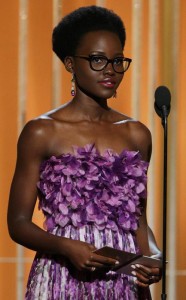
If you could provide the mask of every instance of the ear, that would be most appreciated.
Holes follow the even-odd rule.
[[[74,64],[73,57],[71,56],[66,56],[64,60],[64,64],[67,71],[71,73],[73,73],[73,62]]]

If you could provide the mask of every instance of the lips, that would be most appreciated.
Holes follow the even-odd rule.
[[[112,80],[109,78],[110,79],[105,79],[101,81],[99,81],[99,85],[100,84],[104,86],[109,88],[113,88],[115,86],[116,82]]]

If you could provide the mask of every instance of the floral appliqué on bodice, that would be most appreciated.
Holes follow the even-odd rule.
[[[40,202],[39,206],[43,211],[46,218],[45,225],[46,229],[51,232],[57,226],[64,227],[70,224],[76,227],[81,227],[87,224],[93,224],[100,230],[107,228],[116,231],[119,229],[126,231],[135,231],[138,227],[138,223],[142,210],[140,198],[146,198],[147,171],[148,162],[143,161],[139,152],[123,150],[119,155],[111,150],[107,150],[101,155],[94,145],[87,145],[84,147],[74,147],[74,153],[69,153],[51,157],[42,163],[40,177],[38,184]]]

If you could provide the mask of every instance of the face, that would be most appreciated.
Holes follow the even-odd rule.
[[[114,70],[110,62],[104,69],[100,71],[96,71],[91,69],[89,61],[78,57],[72,57],[72,68],[75,75],[76,81],[76,95],[81,94],[95,98],[106,99],[112,97],[119,85],[123,77],[123,74],[117,73]],[[83,36],[77,49],[76,54],[78,56],[84,56],[89,57],[89,55],[101,55],[105,56],[109,59],[113,59],[119,57],[123,57],[123,50],[119,39],[117,34],[107,31],[96,31],[94,32],[90,32]]]

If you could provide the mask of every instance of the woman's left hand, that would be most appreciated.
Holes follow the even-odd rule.
[[[152,268],[146,267],[142,265],[137,264],[132,266],[133,268],[132,275],[136,277],[136,282],[139,286],[144,287],[146,287],[154,283],[156,283],[160,281],[161,279],[162,273],[160,268]]]

